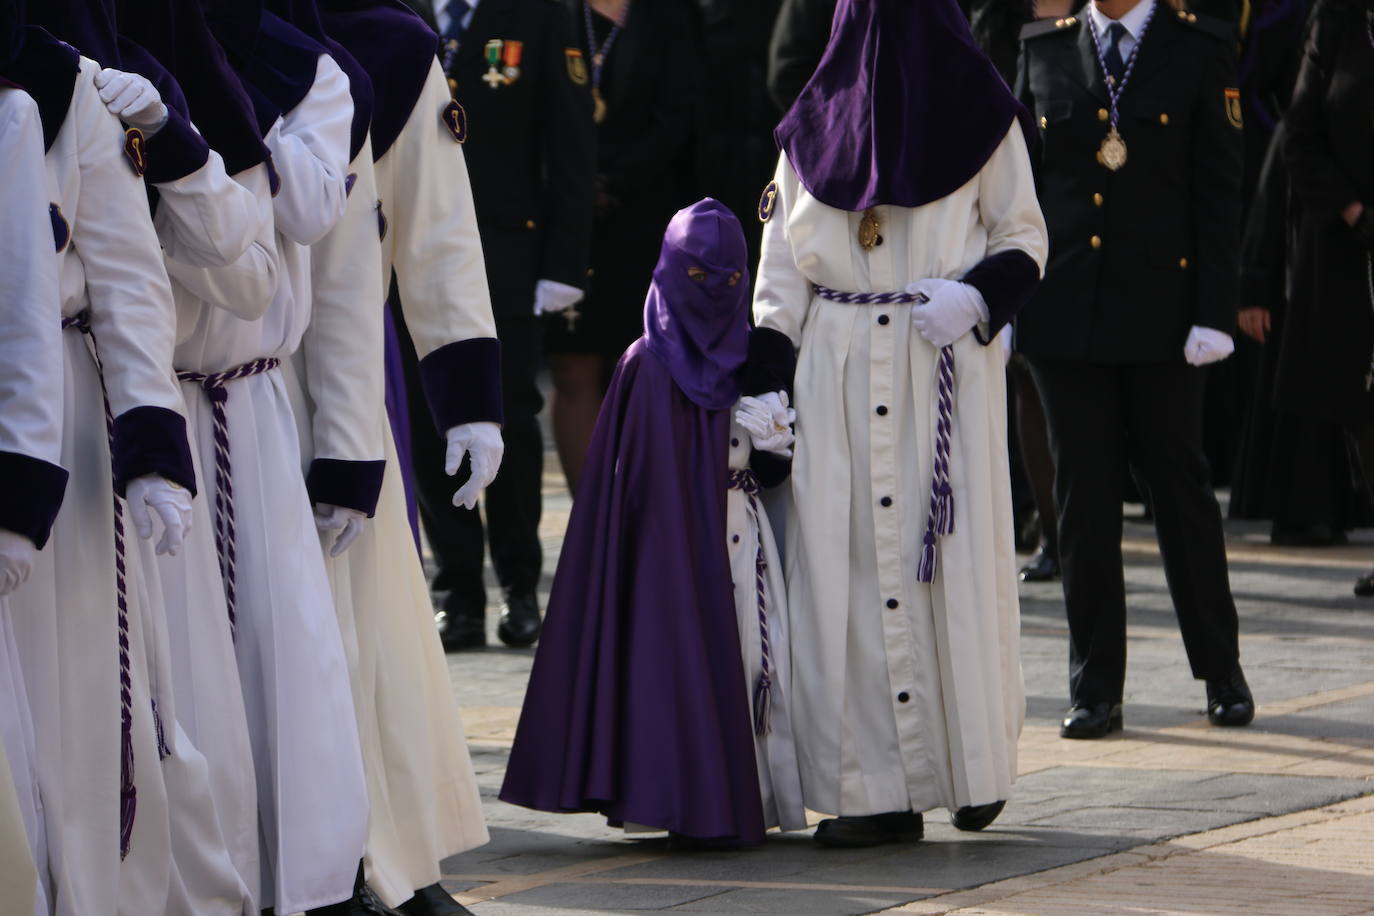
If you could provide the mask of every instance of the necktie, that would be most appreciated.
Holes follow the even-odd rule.
[[[468,0],[449,0],[446,10],[449,20],[448,25],[441,36],[446,44],[451,42],[456,43],[460,40],[463,32],[465,20],[472,7]]]
[[[1108,31],[1109,44],[1103,58],[1107,74],[1114,84],[1119,83],[1124,75],[1125,65],[1120,48],[1120,42],[1127,34],[1127,30],[1118,22],[1114,22],[1109,26]]]

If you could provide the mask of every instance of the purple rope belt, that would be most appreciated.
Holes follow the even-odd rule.
[[[281,362],[276,357],[256,360],[223,372],[209,374],[185,371],[176,373],[179,380],[198,384],[210,399],[212,413],[215,454],[215,539],[232,636],[236,631],[236,533],[230,440],[226,409],[229,383],[275,370]]]
[[[934,463],[930,503],[921,559],[917,572],[917,580],[923,583],[933,583],[937,566],[938,538],[954,533],[954,504],[950,477],[955,379],[955,363],[953,347],[948,345],[940,349],[937,365],[937,418],[933,457]],[[930,300],[922,293],[847,293],[816,285],[812,287],[816,295],[826,300],[844,304],[867,305],[921,304]]]
[[[757,499],[762,487],[753,471],[748,469],[731,469],[728,487],[746,494],[750,513],[758,533],[755,563],[755,573],[758,617],[761,643],[761,672],[754,691],[753,704],[755,734],[761,738],[771,732],[770,724],[772,699],[772,678],[771,645],[767,615],[766,592],[766,579],[767,565],[764,553],[762,534],[762,518]]]
[[[132,689],[125,533],[120,499],[116,494],[113,499],[118,655],[121,710],[120,801],[120,847],[121,861],[129,854],[137,806],[137,794],[134,782],[134,760],[132,736]],[[113,448],[114,420],[103,378],[103,369],[89,320],[89,313],[85,310],[76,316],[62,319],[62,330],[75,330],[90,337],[95,364],[100,377],[108,437]]]

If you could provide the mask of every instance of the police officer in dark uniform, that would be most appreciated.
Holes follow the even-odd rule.
[[[1236,86],[1234,26],[1154,0],[1093,0],[1078,15],[1025,26],[1016,91],[1042,128],[1035,175],[1050,234],[1050,256],[1043,283],[1018,322],[1016,346],[1028,356],[1046,408],[1055,465],[1062,569],[1070,632],[1070,712],[1060,731],[1066,738],[1097,738],[1121,727],[1126,657],[1126,608],[1121,546],[1123,469],[1129,461],[1149,493],[1166,574],[1193,674],[1206,682],[1209,719],[1216,725],[1245,725],[1253,718],[1254,704],[1239,663],[1237,615],[1229,584],[1223,529],[1203,447],[1203,365],[1224,358],[1233,348],[1243,146],[1240,99]]]
[[[537,641],[541,624],[536,592],[543,566],[539,530],[544,449],[537,417],[543,402],[535,381],[541,358],[540,314],[574,310],[586,284],[594,208],[595,138],[587,67],[564,5],[552,0],[406,0],[441,34],[440,56],[455,98],[466,111],[470,131],[465,147],[503,362],[505,456],[500,473],[485,493],[485,535],[505,601],[498,633],[507,646],[526,647]],[[440,629],[448,651],[485,645],[484,528],[479,513],[451,506],[452,480],[443,474],[445,443],[433,432],[411,353],[405,354],[411,403],[413,459],[421,516],[438,568],[433,587],[445,613]]]

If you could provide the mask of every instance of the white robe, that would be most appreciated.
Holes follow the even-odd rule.
[[[35,102],[21,90],[0,88],[0,249],[10,257],[9,267],[0,275],[0,451],[57,465],[60,460],[62,436],[62,352],[57,261],[52,243],[41,121]],[[11,625],[9,598],[0,598],[0,886],[15,914],[47,914],[47,841],[37,777],[37,751],[17,642]],[[56,614],[55,595],[48,590],[40,613]],[[42,662],[46,668],[56,667],[50,656]]]
[[[348,589],[358,640],[355,686],[374,802],[365,864],[369,883],[385,903],[395,906],[440,878],[439,861],[486,843],[489,839],[459,709],[434,621],[428,588],[409,527],[397,454],[388,425],[381,429],[387,467],[376,516],[337,565],[335,581]],[[452,98],[436,60],[421,95],[400,134],[375,166],[376,202],[388,226],[381,253],[381,277],[396,276],[407,324],[421,358],[449,343],[496,335],[463,151],[441,119]]]
[[[784,155],[779,162],[777,209],[767,225],[754,309],[757,325],[786,334],[799,349],[793,402],[798,412],[787,537],[787,575],[793,663],[793,717],[807,808],[847,816],[981,804],[1008,798],[1016,772],[1016,743],[1025,714],[1019,652],[1019,615],[1008,474],[1004,371],[1000,346],[981,346],[971,333],[957,341],[952,471],[956,531],[940,539],[937,577],[931,586],[916,580],[931,493],[936,351],[910,323],[910,306],[855,306],[815,297],[812,283],[847,292],[891,292],[921,278],[959,278],[990,254],[1017,248],[1044,265],[1047,241],[1022,133],[1015,124],[980,173],[953,194],[919,208],[876,207],[885,243],[865,252],[856,239],[861,214],[831,209],[806,193]]]
[[[171,661],[169,674],[176,698],[175,718],[180,731],[173,755],[163,765],[173,805],[174,874],[167,912],[202,915],[256,913],[260,879],[256,786],[253,777],[253,757],[239,675],[213,540],[214,479],[193,453],[200,493],[193,506],[192,534],[176,557],[154,557],[166,608]],[[249,268],[275,263],[256,239],[263,221],[254,191],[227,175],[220,155],[212,150],[204,166],[178,180],[157,184],[160,202],[154,222],[173,278],[180,268],[225,269],[243,260]],[[173,290],[179,303],[185,303],[190,292],[174,279]]]
[[[261,905],[286,914],[349,899],[367,831],[367,795],[344,649],[303,478],[295,420],[281,370],[229,383],[226,407],[231,444],[237,532],[237,656],[254,755],[261,835]],[[240,262],[226,270],[172,272],[193,295],[179,300],[178,370],[207,373],[222,372],[261,358],[288,359],[296,351],[310,319],[309,245],[326,235],[343,214],[351,105],[347,79],[329,57],[321,56],[314,85],[303,101],[276,123],[266,139],[282,186],[274,199],[268,193],[264,168],[255,168],[243,176],[257,196],[271,240],[258,239],[276,253],[273,272]],[[210,401],[196,383],[183,383],[209,499],[213,501],[215,449]],[[265,313],[258,308],[264,284],[274,284]]]
[[[167,900],[171,856],[168,806],[153,718],[154,673],[164,658],[155,624],[163,615],[156,592],[150,592],[133,528],[125,530],[134,771],[137,805],[130,854],[120,860],[120,762],[121,728],[111,466],[100,375],[85,335],[69,330],[63,335],[64,369],[62,465],[72,472],[63,507],[30,585],[10,599],[42,766],[38,771],[48,837],[49,864],[56,913],[85,915],[161,913]],[[171,373],[174,320],[171,292],[148,210],[144,186],[126,158],[124,128],[102,103],[92,81],[100,66],[83,57],[66,119],[46,157],[49,196],[71,228],[71,242],[59,256],[62,314],[70,318],[88,309],[104,367],[103,381],[115,417],[135,407],[156,407],[180,413],[185,409]]]
[[[765,826],[793,830],[806,828],[807,824],[791,718],[792,671],[787,601],[782,562],[761,494],[756,497],[753,510],[747,493],[731,488],[727,500],[727,538],[743,662],[753,724]],[[760,737],[753,699],[762,671],[763,624],[760,620],[760,600],[757,563],[761,550],[765,567],[762,589],[770,651],[771,697],[768,734]],[[752,449],[748,432],[732,422],[729,458],[731,470],[748,469]]]

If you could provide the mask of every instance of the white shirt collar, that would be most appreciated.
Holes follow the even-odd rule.
[[[1126,30],[1133,41],[1139,41],[1143,30],[1152,10],[1158,0],[1143,0],[1118,20],[1114,20],[1101,13],[1096,3],[1091,0],[1088,4],[1088,12],[1100,38],[1105,40],[1108,27],[1114,22],[1119,22]]]

